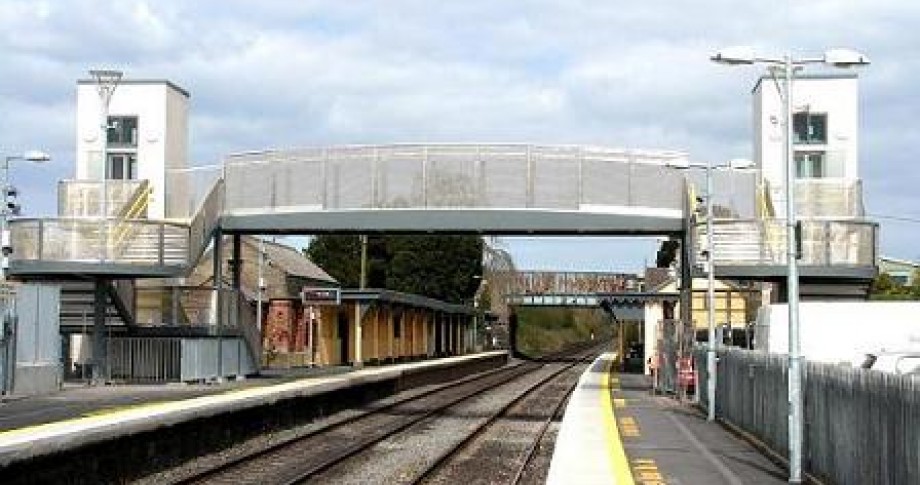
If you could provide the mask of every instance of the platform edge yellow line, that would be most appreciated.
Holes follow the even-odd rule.
[[[614,359],[610,359],[606,364],[602,380],[601,391],[601,396],[603,409],[604,423],[611,460],[615,479],[614,483],[618,485],[635,485],[634,478],[625,452],[616,421],[613,404],[611,397],[610,379]]]

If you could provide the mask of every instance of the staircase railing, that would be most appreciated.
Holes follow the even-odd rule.
[[[223,179],[219,178],[214,182],[195,212],[189,224],[188,264],[190,268],[196,264],[210,243],[224,207],[225,184]]]
[[[875,266],[877,257],[877,242],[878,224],[863,220],[841,219],[822,219],[818,220],[801,220],[802,232],[802,254],[799,265],[808,266],[847,266],[860,267]],[[714,247],[714,261],[717,266],[772,265],[785,265],[787,256],[785,237],[787,227],[784,219],[713,219],[714,237],[712,243]],[[697,231],[704,230],[705,222],[697,224]]]
[[[152,188],[148,181],[144,180],[142,184],[135,190],[135,192],[118,213],[118,222],[113,231],[113,238],[111,242],[115,252],[119,253],[124,250],[124,246],[126,239],[130,241],[129,236],[134,234],[137,227],[129,222],[138,219],[146,219],[146,212],[149,205]]]

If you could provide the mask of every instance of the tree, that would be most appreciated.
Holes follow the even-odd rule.
[[[916,273],[912,286],[905,286],[899,283],[889,274],[883,272],[878,275],[872,283],[870,287],[870,298],[880,300],[899,300],[920,299],[920,280],[918,280]]]
[[[671,266],[676,259],[680,244],[678,240],[670,239],[662,242],[656,254],[656,267],[661,268],[667,268]]]
[[[419,294],[450,302],[460,303],[471,300],[478,287],[482,273],[483,242],[481,238],[476,236],[387,236],[387,246],[389,257],[386,282],[387,288],[405,292]]]
[[[408,293],[418,294],[446,301],[458,303],[469,301],[474,295],[479,283],[482,272],[483,241],[479,236],[368,236],[368,288],[383,288]],[[309,258],[335,278],[345,287],[359,287],[361,245],[359,236],[340,236],[322,235],[313,239],[306,253]]]

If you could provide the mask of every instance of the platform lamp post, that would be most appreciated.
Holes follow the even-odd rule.
[[[751,47],[731,47],[720,51],[711,57],[713,62],[729,65],[741,65],[762,64],[767,65],[773,80],[780,74],[784,80],[782,90],[776,83],[783,103],[784,141],[784,183],[787,259],[787,283],[786,288],[789,317],[788,397],[789,483],[801,483],[802,478],[803,406],[801,391],[801,358],[800,353],[798,257],[799,232],[795,211],[795,193],[793,185],[795,177],[793,137],[793,83],[796,73],[809,64],[823,64],[838,68],[848,68],[869,65],[868,57],[854,50],[841,48],[827,50],[821,57],[794,58],[791,53],[778,57],[759,57]]]
[[[715,169],[739,170],[748,169],[754,167],[754,162],[741,159],[736,159],[723,164],[715,165],[710,161],[702,163],[665,164],[671,168],[688,169],[704,169],[706,181],[705,201],[706,205],[706,220],[707,248],[705,252],[707,263],[707,327],[708,333],[706,370],[707,368],[707,421],[714,421],[715,417],[716,389],[717,385],[715,313],[715,278],[714,274],[715,258],[713,217],[714,211],[714,202],[713,174]]]
[[[122,71],[112,70],[99,70],[89,70],[90,76],[94,79],[100,99],[100,151],[102,170],[101,199],[100,209],[101,213],[100,232],[102,236],[102,261],[108,260],[108,231],[106,226],[108,222],[108,187],[107,180],[109,176],[107,155],[108,143],[108,116],[111,99],[123,75]]]
[[[9,217],[18,214],[19,207],[14,200],[18,195],[17,191],[9,182],[10,163],[14,161],[23,161],[37,163],[43,163],[50,160],[50,156],[44,152],[32,150],[19,155],[5,156],[3,160],[2,173],[2,182],[3,205],[0,209],[0,240],[2,240],[2,263],[0,263],[0,284],[5,286],[8,277],[9,257],[13,250],[11,243],[11,236],[9,228]]]

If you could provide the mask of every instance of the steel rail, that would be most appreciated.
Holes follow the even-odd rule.
[[[480,436],[490,427],[507,414],[509,410],[539,389],[543,388],[562,374],[588,361],[595,353],[594,348],[586,355],[556,371],[530,386],[491,415],[487,420],[483,422],[466,435],[463,439],[441,454],[429,465],[412,479],[410,483],[415,485],[423,482],[444,466],[452,457],[465,448],[476,438]],[[550,421],[571,391],[570,389],[555,407],[550,417]]]
[[[572,393],[578,385],[577,379],[566,391],[557,402],[552,411],[544,422],[531,444],[526,455],[522,461],[514,477],[510,483],[516,485],[520,483],[523,478],[526,471],[533,459],[540,444],[550,425],[558,416],[564,405],[569,399]]]
[[[202,482],[246,463],[270,454],[303,441],[381,413],[411,402],[419,401],[427,397],[502,373],[509,373],[511,378],[501,381],[493,387],[502,384],[540,368],[543,365],[531,364],[519,364],[512,366],[508,366],[483,372],[455,381],[449,382],[415,395],[399,399],[380,407],[359,413],[342,420],[331,423],[301,435],[291,437],[270,445],[236,457],[209,468],[195,472],[171,483],[177,485],[182,485]]]

